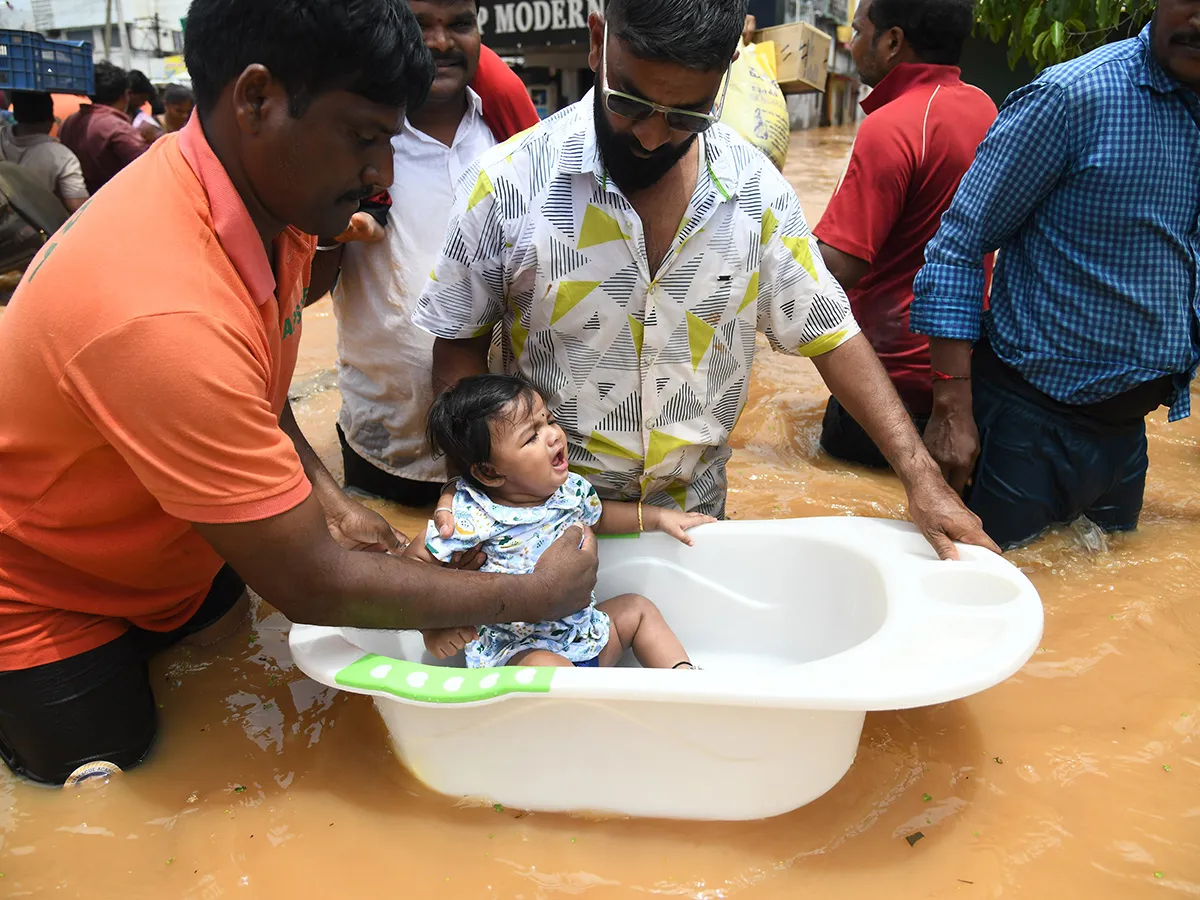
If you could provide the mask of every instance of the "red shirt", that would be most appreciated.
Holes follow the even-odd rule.
[[[128,164],[145,152],[148,146],[125,114],[110,106],[92,104],[83,106],[62,124],[59,134],[59,140],[79,158],[89,192],[94,194]]]
[[[503,142],[517,134],[538,124],[540,120],[524,83],[496,53],[486,46],[481,46],[479,65],[471,86],[481,98],[484,119],[498,142]]]
[[[925,245],[933,238],[979,145],[998,114],[995,105],[985,92],[962,82],[958,67],[902,63],[886,76],[861,105],[868,115],[860,127],[847,170],[815,232],[821,242],[870,264],[867,273],[848,294],[855,317],[913,414],[930,412],[931,390],[928,339],[910,332],[909,315],[915,277],[924,263]]]

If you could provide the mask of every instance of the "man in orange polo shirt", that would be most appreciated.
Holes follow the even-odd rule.
[[[344,231],[359,201],[392,183],[392,138],[403,121],[405,107],[422,101],[435,71],[405,0],[366,0],[346,7],[340,0],[193,0],[188,19],[187,64],[197,92],[197,114],[182,132],[164,138],[90,200],[34,261],[0,324],[0,756],[15,772],[56,784],[95,759],[126,767],[139,763],[153,744],[157,721],[145,660],[160,649],[236,617],[245,581],[293,621],[354,627],[417,628],[556,618],[586,606],[595,579],[595,543],[573,532],[552,548],[533,577],[496,576],[418,565],[381,551],[399,549],[400,539],[381,518],[347,499],[299,432],[287,402],[314,253]],[[133,282],[112,261],[131,243],[143,248],[147,269]]]

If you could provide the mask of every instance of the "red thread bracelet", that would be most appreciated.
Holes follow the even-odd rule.
[[[945,381],[970,380],[971,375],[952,375],[933,368],[931,372],[933,382]]]

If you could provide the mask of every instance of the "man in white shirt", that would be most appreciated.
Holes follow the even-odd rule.
[[[13,108],[16,124],[0,127],[0,160],[21,165],[41,184],[61,201],[68,212],[73,214],[89,197],[80,162],[73,152],[49,134],[54,124],[53,102],[50,94],[38,92],[13,92]]]
[[[349,241],[342,252],[340,279],[332,294],[339,327],[339,386],[343,400],[338,426],[343,452],[347,485],[413,507],[435,502],[447,475],[444,463],[433,458],[426,441],[426,418],[433,399],[430,378],[433,338],[411,324],[412,312],[442,247],[458,178],[498,139],[484,119],[481,99],[469,85],[479,65],[481,44],[475,0],[410,0],[438,69],[427,103],[409,113],[399,134],[394,137],[395,179],[389,193],[392,202],[377,242]]]

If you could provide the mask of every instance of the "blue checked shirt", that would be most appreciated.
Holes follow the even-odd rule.
[[[1153,57],[1148,26],[1138,37],[1102,48],[1076,60],[1050,69],[1008,98],[926,252],[926,263],[915,283],[910,326],[915,333],[974,342],[980,337],[981,321],[997,354],[1043,392],[1062,402],[1079,405],[1098,402],[1165,375],[1176,376],[1171,421],[1190,415],[1189,384],[1200,356],[1200,97],[1177,82]],[[1000,250],[989,312],[982,312],[985,255]]]

